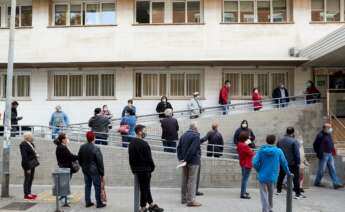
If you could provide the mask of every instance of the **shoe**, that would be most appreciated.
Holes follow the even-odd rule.
[[[196,191],[196,196],[203,196],[205,194],[203,193],[198,191],[197,193]]]
[[[245,195],[250,196],[250,193],[246,192],[245,191]]]
[[[100,203],[102,204],[97,205],[96,208],[102,208],[106,207],[106,204]]]
[[[86,208],[88,208],[94,206],[94,203],[91,202],[91,203],[86,204]]]
[[[282,194],[281,190],[279,193],[278,191],[274,194],[278,196]]]
[[[187,200],[183,200],[182,199],[181,204],[186,204],[187,202]]]
[[[145,206],[145,208],[141,208],[140,207],[139,212],[148,212],[148,210]]]
[[[150,205],[148,209],[149,211],[150,212],[163,212],[164,210],[165,209],[161,208],[156,204],[155,204],[151,206]]]
[[[324,185],[320,184],[314,184],[315,187],[324,187]]]
[[[32,196],[28,195],[24,195],[24,200],[34,200],[34,198]]]
[[[305,192],[303,188],[300,188],[300,192],[303,193]]]
[[[333,188],[336,189],[343,188],[345,186],[343,185],[334,185]]]
[[[26,195],[28,196],[33,200],[35,200],[37,197],[37,195],[36,195],[28,194],[30,195]]]
[[[34,194],[30,194],[32,197],[37,198],[38,196]]]
[[[302,198],[300,196],[296,196],[295,195],[294,199],[298,200]]]
[[[240,198],[243,199],[250,199],[252,198],[248,195],[241,195]]]
[[[201,204],[195,201],[192,202],[188,203],[187,202],[187,207],[199,207],[203,204]]]
[[[302,199],[307,198],[305,195],[301,194],[300,195],[296,195],[295,198],[296,199],[301,199],[304,198]]]

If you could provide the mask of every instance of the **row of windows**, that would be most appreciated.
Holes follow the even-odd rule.
[[[134,75],[134,98],[159,98],[164,95],[173,98],[185,98],[191,96],[197,91],[204,95],[204,77],[203,70],[193,70],[189,69],[184,71],[180,70],[158,71],[137,70]],[[102,98],[115,99],[115,89],[116,80],[114,71],[109,71],[97,73],[87,73],[73,71],[69,72],[53,71],[49,73],[49,98],[54,99],[73,99]],[[263,96],[270,96],[274,88],[278,86],[282,81],[288,88],[290,84],[288,71],[272,71],[268,72],[262,71],[242,71],[224,70],[222,81],[229,80],[231,83],[231,96],[240,97],[246,97],[250,96],[254,87],[258,88]],[[31,74],[21,74],[15,73],[13,81],[13,96],[16,98],[29,98],[31,94]],[[6,74],[0,74],[0,91],[1,97],[6,98]]]
[[[116,3],[114,0],[91,1],[86,0],[78,1],[73,1],[57,0],[53,2],[51,9],[51,25],[56,26],[72,26],[95,25],[115,25],[117,16]],[[173,23],[177,24],[194,23],[203,23],[203,6],[202,1],[198,0],[135,0],[134,17],[136,24],[156,24]],[[223,0],[222,19],[222,23],[283,23],[292,21],[292,4],[291,0]],[[311,0],[311,20],[315,22],[343,22],[345,14],[345,0]],[[28,3],[17,6],[16,11],[16,27],[28,27],[32,26],[32,4],[29,0]],[[0,3],[0,27],[9,27],[9,22],[10,8],[8,3]]]

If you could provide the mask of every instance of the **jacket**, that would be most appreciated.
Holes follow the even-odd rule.
[[[50,127],[65,127],[69,125],[69,120],[67,116],[64,112],[60,111],[62,112],[54,112],[51,117],[49,124]]]
[[[283,153],[280,149],[275,146],[266,144],[267,145],[262,145],[258,152],[256,154],[253,160],[253,165],[256,170],[258,173],[257,178],[260,183],[276,183],[277,181],[279,170],[281,166],[287,175],[291,175],[291,173],[288,167],[288,164]]]
[[[162,133],[162,137],[160,138],[170,141],[178,140],[178,136],[179,126],[178,122],[175,118],[171,117],[168,117],[161,120]]]
[[[237,151],[239,155],[239,162],[241,167],[244,168],[250,169],[253,168],[253,164],[252,160],[255,154],[253,150],[245,143],[243,142],[239,142],[237,146]]]
[[[89,121],[88,125],[91,129],[92,131],[96,133],[96,136],[103,135],[102,133],[107,133],[109,130],[109,126],[111,123],[111,119],[105,116],[101,115],[96,115],[92,117],[91,117]]]
[[[147,142],[141,139],[137,138],[133,138],[130,143],[128,147],[129,161],[130,167],[133,173],[142,172],[152,172],[155,170],[155,166],[154,161],[153,161],[150,147]]]
[[[258,93],[253,93],[252,96],[253,105],[254,109],[261,109],[262,107],[262,96]]]
[[[169,102],[165,102],[161,101],[162,102],[159,102],[156,108],[156,112],[159,113],[159,118],[164,118],[166,117],[164,113],[166,109],[173,109],[171,104]]]
[[[301,161],[300,160],[299,144],[297,140],[292,137],[288,136],[285,136],[279,140],[276,146],[282,150],[287,161],[289,166],[299,166]]]
[[[223,85],[220,91],[219,96],[219,104],[224,105],[228,104],[229,103],[228,99],[229,101],[229,88],[225,85]]]
[[[130,107],[128,105],[123,108],[121,117],[124,117],[126,112]],[[136,107],[133,105],[131,108],[134,112],[136,115]]]
[[[202,143],[206,141],[208,141],[207,150],[207,156],[213,156],[218,157],[222,155],[221,153],[223,152],[224,141],[221,133],[217,130],[210,130],[206,135],[206,136],[201,139],[200,142]]]
[[[78,153],[78,157],[79,163],[82,168],[83,173],[92,176],[96,176],[101,175],[99,176],[104,176],[104,167],[103,158],[102,154],[100,150],[95,144],[91,143],[86,143],[81,146]]]
[[[136,116],[132,115],[133,116],[124,116],[121,121],[121,125],[123,124],[127,124],[129,127],[129,131],[128,135],[133,137],[137,134],[135,132],[136,120],[137,122]]]
[[[285,97],[284,99],[280,99],[278,98],[282,98],[281,92],[280,89],[282,88],[278,87],[274,89],[272,93],[272,97],[274,100],[272,101],[276,104],[284,102],[289,102],[289,95],[288,91],[285,87],[283,88],[285,93]]]
[[[315,153],[316,153],[318,158],[320,159],[323,157],[323,153],[333,153],[334,149],[334,145],[332,135],[321,131],[317,136],[313,144],[313,148]]]
[[[32,143],[31,142],[32,148],[30,145],[27,141],[23,141],[19,146],[22,160],[21,163],[23,169],[25,170],[29,170],[38,166],[39,166],[39,162],[37,156],[38,156],[35,149],[35,145]]]
[[[239,138],[240,134],[242,131],[246,131],[250,137],[250,139],[253,143],[254,142],[256,138],[254,133],[253,132],[250,128],[240,128],[242,127],[238,128],[235,132],[233,139],[235,145],[236,143],[236,146],[239,142]]]
[[[309,102],[314,102],[311,100],[317,100],[321,98],[321,94],[319,90],[314,86],[310,86],[312,87],[308,87],[305,92],[306,96],[307,94],[306,99],[307,100],[309,104]]]
[[[58,144],[56,148],[56,155],[58,166],[61,168],[70,168],[72,172],[72,162],[78,160],[78,156],[71,153],[67,147],[67,146],[63,144]]]
[[[183,161],[187,162],[188,165],[200,165],[201,155],[200,139],[200,135],[199,133],[192,130],[187,130],[181,137],[179,143],[177,147],[177,156],[179,161]]]
[[[193,97],[190,101],[188,105],[188,109],[189,109],[191,114],[189,115],[193,116],[197,116],[201,114],[202,112],[202,103],[201,105],[200,100]]]
[[[18,114],[17,109],[12,107],[11,110],[11,125],[18,125]]]

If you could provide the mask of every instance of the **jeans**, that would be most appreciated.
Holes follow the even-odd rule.
[[[108,140],[107,142],[108,136],[107,134],[96,134],[95,140],[95,144],[106,145],[108,145]]]
[[[140,191],[140,206],[142,207],[146,207],[147,204],[152,204],[153,202],[153,201],[150,188],[151,176],[151,172],[137,172],[136,174],[138,178]]]
[[[241,196],[245,196],[248,182],[250,175],[251,169],[247,168],[242,167],[244,168],[242,168],[242,173],[241,188]]]
[[[260,194],[262,207],[262,212],[273,212],[273,196],[274,184],[272,183],[259,183]]]
[[[27,173],[27,171],[29,171],[29,170],[25,170],[24,171],[24,182],[23,186],[24,190],[24,195],[28,195],[31,194],[31,190],[32,184],[34,177],[35,172],[35,168],[34,168],[30,169],[30,172],[31,173]]]
[[[325,171],[326,167],[327,166],[329,174],[332,180],[333,184],[333,186],[337,186],[342,185],[341,181],[339,179],[336,175],[335,165],[332,153],[323,153],[323,157],[319,160],[319,166],[314,184],[318,186],[320,184]]]
[[[182,174],[181,193],[181,202],[184,203],[191,203],[195,200],[196,190],[197,174],[199,169],[199,165],[187,165],[184,167],[182,167]]]
[[[53,127],[52,132],[52,139],[53,139],[57,138],[60,133],[62,130],[61,128],[57,127]]]
[[[164,140],[163,143],[164,148],[165,146],[164,151],[165,152],[176,153],[176,141],[172,140],[174,141]]]
[[[230,105],[226,104],[224,105],[223,106],[223,115],[227,115],[229,111],[229,106]]]
[[[89,175],[85,173],[82,174],[84,174],[85,190],[85,201],[86,205],[91,204],[91,190],[92,184],[94,185],[95,195],[97,206],[102,204],[100,196],[101,190],[101,176],[99,175]]]
[[[299,170],[299,166],[293,165],[294,166],[289,166],[289,168],[290,172],[294,175],[293,179],[294,189],[296,196],[298,196],[302,193],[300,191]],[[281,192],[284,179],[286,175],[286,174],[282,167],[280,169],[277,185],[277,192]]]

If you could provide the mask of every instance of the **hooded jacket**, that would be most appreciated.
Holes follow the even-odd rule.
[[[257,153],[253,160],[253,163],[254,167],[258,173],[257,178],[260,183],[276,183],[278,178],[279,168],[282,167],[287,175],[291,175],[291,173],[288,167],[288,164],[282,151],[282,150],[273,145],[269,145],[268,144],[261,146],[261,147]]]
[[[239,142],[239,138],[240,134],[242,131],[246,131],[248,134],[250,139],[254,144],[255,139],[256,139],[255,135],[251,129],[250,130],[249,126],[245,127],[247,128],[242,128],[242,124],[246,122],[248,126],[248,124],[248,122],[244,121],[242,121],[241,125],[235,132],[233,139],[234,144],[236,144],[236,146]]]

